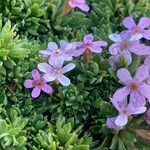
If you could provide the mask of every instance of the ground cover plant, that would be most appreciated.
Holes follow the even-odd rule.
[[[77,0],[4,0],[0,2],[0,150],[110,150],[149,150],[150,144],[150,42],[150,1],[148,0]]]

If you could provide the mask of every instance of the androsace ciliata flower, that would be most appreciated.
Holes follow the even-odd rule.
[[[143,98],[143,97],[148,99],[149,102],[150,100],[150,85],[149,85],[144,82],[147,78],[149,75],[149,71],[147,66],[145,65],[143,65],[139,67],[138,68],[135,74],[134,78],[133,79],[130,73],[127,69],[123,68],[118,70],[117,73],[118,78],[126,85],[124,87],[119,89],[114,93],[115,99],[119,101],[124,100],[127,96],[128,95],[132,96],[134,95],[141,98],[142,100]]]
[[[34,99],[35,98],[39,97],[39,96],[41,92],[42,91],[48,94],[51,93],[52,93],[53,90],[51,86],[47,84],[46,80],[42,77],[40,75],[38,71],[39,70],[33,69],[31,73],[32,73],[33,80],[28,79],[24,81],[24,86],[27,88],[33,88],[31,95]]]
[[[42,63],[38,64],[38,69],[46,74],[44,74],[44,79],[49,82],[51,81],[55,81],[56,80],[60,82],[63,86],[67,86],[70,85],[70,79],[65,76],[64,77],[64,73],[68,72],[75,68],[75,64],[74,63],[70,63],[63,67],[62,68],[62,64],[56,65],[50,65],[46,63]]]
[[[55,42],[49,42],[48,46],[46,50],[41,50],[39,53],[43,55],[45,57],[49,57],[49,62],[50,64],[54,64],[55,63],[56,65],[61,64],[63,64],[65,60],[66,61],[70,61],[74,58],[72,57],[74,52],[75,46],[73,43],[67,43],[66,41],[62,40],[59,42],[60,48],[58,46]]]
[[[150,26],[150,18],[146,17],[142,17],[139,21],[139,22],[136,26],[135,20],[134,22],[133,17],[129,16],[131,17],[128,17],[124,18],[123,23],[123,25],[129,30],[125,31],[125,32],[129,34],[130,36],[131,34],[131,38],[134,39],[139,39],[144,38],[150,40],[150,30],[144,28],[146,28]]]

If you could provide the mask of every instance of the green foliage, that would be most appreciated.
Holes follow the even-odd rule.
[[[60,118],[57,119],[56,126],[54,126],[50,124],[48,124],[48,127],[46,131],[39,130],[39,131],[36,136],[35,136],[33,140],[34,140],[34,144],[33,145],[32,150],[38,150],[44,148],[42,149],[49,150],[63,149],[65,150],[69,149],[70,150],[77,150],[75,149],[82,150],[89,150],[89,144],[90,146],[92,142],[92,138],[85,135],[81,138],[79,138],[79,135],[82,130],[81,131],[82,127],[83,126],[79,126],[76,130],[72,131],[73,126],[72,121],[73,121],[71,118],[70,122],[66,122],[65,118],[60,117]]]
[[[26,147],[25,147],[27,139],[26,134],[26,130],[24,129],[28,121],[28,119],[26,118],[22,118],[21,116],[17,116],[17,114],[16,110],[11,109],[10,112],[10,116],[6,116],[5,121],[4,118],[1,118],[0,121],[0,149],[5,150],[15,150],[17,149],[22,150],[26,150]],[[0,117],[2,117],[1,115]]]
[[[38,54],[38,51],[46,48],[48,42],[53,41],[57,42],[61,39],[65,39],[69,42],[78,41],[82,41],[85,34],[92,33],[96,40],[102,39],[111,42],[108,38],[108,35],[113,32],[119,32],[123,30],[122,21],[124,17],[131,15],[137,20],[142,16],[146,16],[150,17],[150,0],[106,0],[102,1],[98,0],[87,0],[91,8],[90,12],[86,13],[76,8],[69,14],[65,16],[61,15],[66,0],[0,0],[0,12],[1,16],[0,23],[0,149],[13,150],[23,150],[27,149],[38,150],[79,150],[98,149],[127,150],[133,149],[148,150],[150,145],[147,140],[140,136],[135,132],[139,129],[147,130],[147,127],[143,120],[142,116],[135,118],[131,118],[127,126],[121,131],[117,131],[109,130],[106,126],[106,119],[116,115],[116,111],[111,104],[109,100],[115,90],[122,86],[118,81],[115,72],[111,70],[108,61],[109,54],[106,46],[101,55],[98,54],[94,55],[91,62],[85,63],[81,56],[72,61],[76,64],[76,68],[66,75],[70,78],[72,84],[68,87],[52,85],[55,90],[53,94],[47,95],[43,93],[38,99],[33,100],[30,95],[31,91],[24,88],[23,83],[25,79],[31,79],[31,70],[37,67],[37,64],[43,60]],[[133,62],[129,67],[130,72],[134,74],[137,67],[140,65],[142,58],[134,56]]]

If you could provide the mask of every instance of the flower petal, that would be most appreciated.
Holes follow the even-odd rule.
[[[70,63],[68,64],[64,67],[62,68],[62,72],[65,73],[70,71],[70,70],[74,69],[76,65],[74,63]]]
[[[51,56],[49,59],[49,64],[54,67],[60,67],[61,68],[64,62],[65,61],[63,56],[58,56],[54,57],[56,56]]]
[[[84,36],[84,42],[87,43],[91,43],[93,41],[94,37],[92,34],[88,34]]]
[[[49,74],[44,74],[44,79],[48,82],[54,81],[56,79],[53,75]]]
[[[140,93],[142,95],[146,98],[150,100],[150,85],[149,85],[143,84],[145,85],[141,85],[138,89],[138,90]]]
[[[48,45],[48,49],[52,51],[57,50],[58,49],[58,45],[54,42],[49,42]]]
[[[121,110],[118,104],[118,101],[113,97],[114,98],[110,98],[111,102],[116,109],[120,112]]]
[[[136,44],[138,45],[133,45],[130,47],[130,51],[133,52],[138,55],[149,55],[150,53],[150,47],[148,46],[146,46],[142,44]]]
[[[135,21],[134,22],[133,17],[126,17],[125,19],[124,17],[123,24],[126,28],[131,29],[136,26]]]
[[[24,86],[27,88],[32,88],[33,86],[33,80],[30,80],[28,79],[24,81]]]
[[[131,38],[128,40],[131,41],[140,40],[143,36],[143,34],[141,33],[135,33],[137,34],[133,33],[132,32]]]
[[[65,49],[65,48],[69,43],[64,40],[60,40],[59,42],[60,46],[61,49]]]
[[[37,98],[40,94],[41,90],[39,87],[35,87],[32,91],[31,95],[33,98]]]
[[[94,46],[90,46],[88,47],[92,52],[97,53],[101,53],[102,52],[102,48],[100,47]]]
[[[118,115],[115,121],[115,124],[118,126],[125,126],[126,125],[128,121],[128,117],[126,115],[122,114],[121,114],[119,115]]]
[[[45,63],[41,63],[39,64],[38,65],[38,69],[43,72],[46,73],[50,73],[52,68],[49,64]]]
[[[64,86],[69,86],[70,84],[70,79],[63,75],[58,78],[58,79],[60,83]]]
[[[116,117],[111,117],[113,118],[107,118],[106,124],[108,128],[115,129],[121,129],[124,128],[116,125],[115,124]]]
[[[145,97],[141,95],[137,90],[136,92],[132,92],[130,95],[130,100],[129,105],[132,105],[137,107],[144,106],[146,103]]]
[[[31,73],[32,73],[32,76],[34,80],[40,80],[40,75],[37,69],[33,69]]]
[[[41,88],[43,92],[44,90],[44,92],[49,94],[50,92],[51,94],[53,90],[51,86],[47,84],[44,84]]]
[[[138,68],[135,75],[134,79],[139,82],[142,82],[143,81],[148,77],[149,73],[148,67],[145,65],[143,65],[139,67]]]
[[[78,4],[77,7],[78,7],[83,11],[87,12],[91,9],[90,8],[87,4]]]
[[[148,40],[150,40],[150,30],[143,30],[142,33],[143,37]]]
[[[143,106],[144,107],[136,107],[133,105],[129,105],[128,108],[128,112],[129,110],[130,114],[132,114],[136,115],[144,113],[147,109],[147,108]]]
[[[118,59],[118,55],[114,56],[109,57],[109,64],[110,64],[112,69],[115,70],[117,69],[117,64],[116,64]]]
[[[107,46],[107,42],[103,41],[95,41],[97,42],[92,42],[92,45],[95,46]]]
[[[114,99],[117,101],[121,101],[125,100],[130,93],[130,91],[127,86],[124,87],[119,89],[114,93],[113,98]]]
[[[117,55],[119,50],[120,50],[120,46],[117,44],[114,44],[110,45],[109,49],[109,53],[112,55]]]
[[[39,51],[40,54],[46,56],[47,56],[51,55],[51,51],[47,50],[43,50]]]
[[[117,77],[126,85],[127,85],[133,80],[130,73],[127,69],[123,68],[121,70],[120,68],[117,72]]]
[[[77,50],[75,50],[73,56],[78,57],[83,54],[86,49],[85,46],[84,48],[80,48]]]
[[[125,51],[125,54],[124,54],[128,64],[129,66],[131,64],[132,60],[131,52],[129,51]]]
[[[121,38],[119,34],[110,34],[109,37],[112,41],[117,42],[115,43],[121,42]]]
[[[149,26],[150,24],[150,18],[146,17],[142,17],[139,22],[138,25],[139,28],[142,29],[143,29]]]

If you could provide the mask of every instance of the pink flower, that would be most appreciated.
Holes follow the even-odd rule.
[[[38,71],[38,70],[35,69],[31,71],[32,75],[32,76],[34,80],[28,80],[30,79],[25,80],[24,85],[26,88],[33,88],[33,90],[31,94],[32,97],[35,98],[36,98],[40,95],[41,91],[41,90],[48,94],[52,92],[52,87],[49,85],[45,83],[47,83],[45,79],[42,77],[40,77],[40,75]]]
[[[119,33],[121,34],[110,34],[109,37],[111,40],[115,42],[115,44],[110,45],[109,50],[110,54],[113,55],[121,54],[127,52],[132,52],[138,55],[146,55],[150,54],[150,50],[149,47],[142,44],[139,44],[141,43],[137,40],[133,39],[130,35],[123,32]]]
[[[65,73],[75,68],[75,64],[72,63],[68,64],[64,67],[62,67],[62,64],[56,65],[58,66],[54,65],[50,65],[46,63],[42,63],[38,64],[38,69],[46,74],[44,74],[44,79],[49,82],[52,81],[56,80],[60,82],[63,86],[68,86],[70,83],[70,79],[65,76],[64,77],[64,73]]]
[[[92,52],[97,53],[101,53],[102,51],[102,50],[101,46],[105,46],[108,44],[104,41],[99,41],[93,42],[94,38],[93,35],[89,34],[87,34],[84,38],[84,42],[74,42],[76,43],[77,49],[74,54],[75,56],[79,56],[84,53],[86,49],[90,50]]]
[[[112,98],[111,101],[114,106],[118,111],[119,115],[116,117],[115,121],[115,125],[121,127],[125,126],[127,124],[128,120],[128,118],[132,115],[136,115],[144,113],[146,111],[146,107],[143,105],[145,105],[145,101],[144,99],[142,100],[136,95],[135,95],[131,97],[129,102],[128,104],[127,99],[125,99],[122,101],[117,101],[116,99]]]
[[[125,87],[119,89],[115,92],[114,96],[116,100],[120,101],[124,100],[127,96],[128,95],[130,94],[130,97],[137,96],[135,97],[140,97],[142,99],[143,99],[142,97],[147,98],[149,101],[150,103],[150,85],[146,84],[144,81],[149,75],[149,71],[147,66],[144,65],[140,66],[137,70],[134,78],[133,79],[130,73],[127,69],[123,68],[118,70],[117,73],[118,78],[125,84]]]
[[[137,25],[136,24],[132,17],[126,17],[123,21],[123,25],[129,30],[125,31],[125,32],[133,36],[132,37],[132,38],[138,40],[136,39],[141,39],[142,37],[146,39],[150,40],[150,30],[145,30],[145,27],[146,29],[149,25],[150,27],[150,18],[146,17],[142,17]]]
[[[48,48],[45,50],[41,50],[39,53],[43,55],[45,57],[49,57],[49,63],[51,64],[55,64],[55,65],[59,64],[63,64],[65,60],[66,61],[71,61],[73,59],[72,55],[73,57],[74,49],[76,48],[74,44],[70,43],[65,42],[67,41],[62,40],[58,43],[60,44],[60,49],[58,46],[55,42],[51,42],[48,44]]]
[[[68,3],[71,8],[73,8],[77,7],[81,9],[81,10],[86,12],[90,10],[90,8],[86,2],[85,0],[68,0]]]

